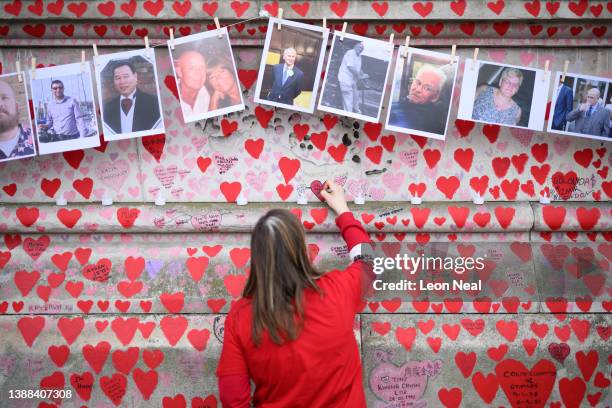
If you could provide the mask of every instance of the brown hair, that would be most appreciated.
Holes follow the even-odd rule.
[[[321,274],[310,262],[303,228],[296,216],[289,211],[282,209],[272,209],[259,219],[251,235],[251,261],[250,274],[243,292],[243,297],[252,297],[253,322],[252,329],[253,340],[256,345],[260,344],[263,331],[267,330],[272,341],[276,344],[281,344],[287,340],[295,340],[301,331],[303,320],[303,290],[310,287],[319,293],[322,293],[315,281]]]

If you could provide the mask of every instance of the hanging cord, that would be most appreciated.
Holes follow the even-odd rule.
[[[267,18],[271,18],[268,12],[264,10],[260,10],[259,15],[255,17],[249,19],[238,21],[238,22],[223,26],[220,28],[226,28],[256,20]],[[165,41],[154,45],[150,45],[149,48],[154,48],[160,46],[167,45],[168,41],[168,40]]]

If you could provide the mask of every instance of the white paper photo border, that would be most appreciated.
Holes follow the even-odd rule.
[[[242,91],[239,80],[232,47],[229,38],[227,27],[224,27],[219,30],[212,30],[183,37],[174,40],[174,46],[198,41],[209,38],[214,37],[219,41],[224,41],[227,45],[231,57],[231,61],[233,69],[233,73],[240,95],[240,104],[233,105],[228,107],[202,113],[198,115],[191,115],[187,117],[181,107],[184,123],[188,123],[196,121],[224,115],[230,113],[240,111],[245,109],[244,101]],[[168,47],[173,73],[177,86],[177,92],[181,102],[182,98],[178,84],[178,80],[175,67],[175,60],[173,56],[172,44],[169,41]],[[222,38],[217,37],[220,31]]]
[[[509,127],[539,131],[544,130],[544,124],[546,105],[543,101],[548,101],[548,93],[550,85],[551,71],[546,71],[535,68],[505,64],[494,62],[478,60],[474,63],[473,59],[467,58],[465,62],[457,119],[467,120],[478,123],[490,124],[494,124],[505,127]],[[513,68],[521,70],[527,70],[535,72],[534,87],[532,97],[529,122],[527,127],[523,126],[505,124],[472,119],[472,115],[479,70],[482,64]]]
[[[35,133],[32,125],[31,114],[29,103],[28,84],[26,81],[27,76],[24,71],[21,72],[22,80],[21,84],[24,88],[25,96],[25,107],[27,114],[27,119],[31,132],[31,138],[33,146],[34,153],[30,155],[22,155],[4,159],[0,161],[2,163],[14,160],[29,158],[36,156],[38,153]],[[0,74],[0,79],[13,76],[18,76],[18,72]],[[21,109],[21,103],[20,106]]]
[[[93,86],[90,62],[86,60],[85,64],[79,63],[66,64],[52,67],[40,68],[36,70],[36,79],[30,79],[30,86],[34,87],[34,82],[42,79],[53,78],[61,81],[63,77],[82,75],[88,79],[88,86],[95,110],[95,94],[93,90]],[[94,125],[98,133],[94,136],[63,141],[43,143],[39,142],[38,125],[38,118],[35,114],[36,128],[36,138],[38,143],[40,155],[91,148],[100,146],[100,130],[98,125],[97,114],[94,114]],[[36,106],[38,101],[34,99],[34,91],[32,88],[32,95],[33,105]],[[66,96],[74,97],[73,95]]]
[[[289,20],[280,19],[272,17],[269,20],[264,46],[261,56],[261,60],[254,97],[254,102],[260,104],[278,107],[311,114],[314,113],[319,85],[323,61],[325,57],[327,44],[329,35],[329,29],[319,26],[301,23]],[[279,23],[283,26],[287,26],[305,29],[321,33],[322,40],[319,58],[315,75],[315,79],[312,92],[312,96],[309,108],[304,108],[294,105],[280,103],[260,98],[261,88],[265,72],[266,61],[266,57],[268,53],[272,34],[276,30]]]
[[[447,58],[451,63],[451,54],[441,53],[417,48],[413,48],[402,45],[399,48],[396,60],[395,70],[392,82],[391,92],[388,99],[387,114],[385,124],[385,129],[391,131],[437,139],[438,140],[445,140],[448,129],[448,123],[452,109],[456,79],[460,58],[455,54],[454,73],[452,78],[451,91],[447,115],[445,123],[444,132],[442,135],[425,131],[389,125],[392,99],[395,92],[397,79],[403,75],[404,66],[409,66],[408,61],[410,61],[413,55],[419,55],[428,56],[434,58],[443,59]],[[400,57],[407,51],[408,54],[406,63],[404,63],[404,58]]]
[[[327,81],[331,60],[336,42],[336,38],[341,36],[337,32],[334,32],[331,49],[329,54],[325,73],[326,72],[321,89],[318,100],[317,110],[353,118],[359,120],[375,123],[379,122],[382,107],[385,97],[386,89],[389,77],[390,68],[393,58],[394,44],[389,42],[351,34],[345,32],[342,37],[362,42],[373,42],[383,47],[389,48],[389,58],[387,62],[387,68],[383,87],[381,91],[382,95],[378,105],[378,108],[376,117],[369,116],[322,105],[322,99]]]
[[[554,114],[560,78],[563,73],[561,71],[557,71],[555,77],[554,85],[552,95],[551,107],[547,127],[547,132],[554,134],[567,135],[571,136],[597,140],[601,140],[611,142],[612,138],[591,135],[573,132],[564,131],[552,129],[552,125]],[[610,78],[596,77],[582,74],[566,73],[565,77],[572,77],[576,79],[585,79],[589,80],[609,83],[612,88],[612,79]],[[603,95],[604,99],[607,95]],[[604,108],[605,106],[605,99],[604,101]]]
[[[164,113],[162,108],[158,77],[155,53],[155,48],[142,49],[102,55],[94,58],[94,65],[95,69],[101,121],[105,141],[113,141],[140,137],[165,133],[164,117]],[[102,70],[108,65],[111,60],[120,59],[126,59],[135,56],[140,56],[148,61],[152,64],[157,95],[157,99],[160,112],[159,127],[154,127],[153,129],[126,133],[117,133],[104,123],[103,100],[103,96],[101,86],[101,79],[100,75]]]

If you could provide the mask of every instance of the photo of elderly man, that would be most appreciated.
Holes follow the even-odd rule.
[[[0,75],[0,162],[34,156],[36,152],[30,124],[30,115],[28,110],[27,95],[24,81],[18,82],[17,74]]]
[[[342,35],[335,33],[333,39],[320,98],[318,109],[336,114],[372,122],[378,122],[382,105],[384,93],[389,74],[393,50],[392,44],[387,41],[383,41],[346,33]]]
[[[256,85],[254,102],[313,114],[315,105],[328,35],[329,30],[325,28],[283,19],[270,18]]]
[[[597,77],[579,74],[562,73],[559,70],[556,74],[556,80],[553,92],[551,118],[548,123],[548,131],[555,133],[600,140],[610,140],[612,136],[612,83],[609,78]],[[566,99],[563,103],[559,102],[560,99]],[[564,120],[556,120],[559,116]],[[564,81],[560,82],[563,75]]]
[[[408,94],[403,98],[391,104],[390,123],[394,126],[427,131],[433,133],[444,133],[445,121],[440,120],[442,111],[444,107],[438,104],[439,99],[443,88],[447,80],[447,76],[443,71],[432,65],[424,64],[417,72],[415,77],[410,81]]]
[[[84,120],[85,116],[82,112],[78,102],[72,97],[64,94],[64,85],[62,81],[56,79],[51,82],[51,87],[52,99],[46,106],[46,114],[43,121],[38,120],[38,139],[40,143],[54,142],[87,137],[87,129]]]
[[[568,113],[566,118],[569,124],[568,130],[574,133],[603,137],[608,137],[610,132],[610,111],[605,107],[602,98],[601,100],[602,93],[598,87],[594,86],[589,88],[581,103],[574,109]]]
[[[347,111],[351,111],[355,113],[361,113],[360,106],[361,95],[360,88],[363,89],[363,82],[370,76],[362,71],[362,62],[361,55],[364,49],[364,42],[358,42],[350,49],[345,52],[338,73],[338,80],[342,95],[343,110]]]
[[[273,74],[273,82],[271,91],[267,95],[266,99],[276,102],[290,105],[294,104],[294,99],[298,97],[302,91],[302,82],[304,74],[295,64],[297,56],[297,52],[294,48],[290,47],[283,50],[283,62],[275,65],[272,70]]]
[[[458,61],[452,62],[449,55],[425,50],[401,47],[396,69],[387,122],[387,129],[408,133],[412,133],[424,136],[444,139],[446,131]]]

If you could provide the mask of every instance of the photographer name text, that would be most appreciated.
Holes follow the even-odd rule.
[[[471,282],[460,280],[452,280],[449,282],[433,282],[421,280],[411,281],[406,279],[395,282],[384,282],[379,279],[372,281],[373,288],[378,291],[383,290],[397,290],[408,291],[441,290],[448,291],[452,290],[475,291],[482,291],[482,281],[478,280]]]

